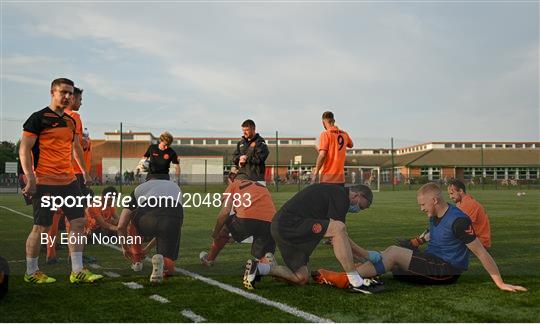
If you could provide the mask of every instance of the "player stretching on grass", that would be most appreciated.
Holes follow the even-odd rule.
[[[72,162],[72,156],[74,152],[73,141],[79,139],[76,135],[76,121],[63,112],[69,106],[74,90],[74,82],[68,79],[61,78],[53,81],[51,85],[51,101],[49,106],[32,114],[24,124],[19,154],[22,168],[28,180],[22,194],[32,197],[34,224],[26,242],[26,253],[27,269],[24,277],[24,281],[38,284],[55,282],[56,280],[39,271],[38,262],[41,234],[46,233],[51,225],[54,212],[50,207],[42,206],[41,197],[46,195],[66,197],[70,196],[75,197],[81,196],[81,189],[73,171]],[[71,224],[69,246],[72,268],[70,283],[93,282],[104,277],[83,268],[83,252],[84,246],[80,240],[86,221],[84,217],[84,208],[76,206],[72,207],[63,206],[62,211]],[[82,161],[83,169],[87,169]]]
[[[240,242],[253,235],[253,241],[251,251],[252,256],[260,260],[264,257],[271,261],[275,250],[275,243],[270,230],[272,220],[276,212],[275,207],[268,189],[263,185],[255,181],[245,179],[246,176],[242,174],[235,177],[235,173],[231,173],[229,177],[229,185],[225,191],[228,196],[224,196],[224,204],[218,215],[217,221],[212,236],[213,240],[211,248],[209,253],[203,251],[200,255],[200,259],[202,264],[209,266],[213,265],[218,254],[229,241],[229,232],[236,242]]]
[[[361,276],[370,277],[383,274],[388,271],[393,271],[395,277],[406,281],[423,284],[447,284],[454,283],[463,272],[467,270],[469,261],[469,250],[475,254],[491,277],[494,283],[502,290],[514,292],[527,290],[523,287],[504,283],[494,260],[486,250],[476,236],[469,217],[457,208],[445,202],[440,187],[434,183],[428,183],[420,188],[417,195],[417,200],[421,210],[429,217],[429,229],[431,237],[425,252],[394,246],[387,248],[382,254],[381,260],[363,263],[356,268]],[[344,287],[348,284],[344,273],[337,273],[326,270],[320,270],[313,276],[316,282],[330,284],[340,287]]]
[[[178,257],[179,250],[181,229],[183,222],[183,207],[176,197],[182,197],[180,189],[173,181],[159,179],[161,175],[149,174],[146,182],[136,187],[134,191],[131,195],[131,207],[123,209],[118,224],[118,235],[125,238],[128,234],[128,224],[131,221],[135,228],[137,233],[142,236],[156,238],[156,245],[157,253],[152,258],[153,270],[150,279],[151,282],[159,282],[163,281],[163,277],[174,273],[174,262]],[[132,247],[128,244],[122,244],[124,256],[132,261],[133,259],[131,255]],[[153,206],[156,199],[161,205]]]
[[[369,208],[372,202],[373,196],[369,187],[362,185],[353,186],[348,188],[339,185],[321,184],[314,184],[302,190],[285,203],[273,219],[271,227],[272,235],[275,240],[283,258],[286,266],[281,266],[270,264],[264,264],[255,259],[247,261],[243,280],[244,286],[248,289],[254,289],[255,282],[262,276],[268,275],[284,279],[292,283],[303,285],[308,283],[310,274],[307,266],[310,255],[323,237],[332,237],[334,254],[343,267],[350,282],[349,288],[353,292],[371,293],[376,291],[380,288],[365,279],[364,281],[355,268],[353,257],[367,258],[377,263],[381,257],[378,252],[367,251],[356,244],[348,237],[345,218],[348,211],[356,211]]]
[[[484,247],[488,250],[491,246],[491,234],[489,218],[482,205],[470,195],[466,193],[466,188],[464,183],[456,179],[448,181],[447,191],[449,196],[459,209],[465,213],[471,219],[472,225],[476,235]],[[396,241],[400,246],[411,249],[415,249],[429,240],[429,229],[415,238],[403,240],[404,239],[397,239]]]

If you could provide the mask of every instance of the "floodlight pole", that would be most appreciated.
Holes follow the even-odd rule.
[[[484,156],[483,147],[483,143],[481,143],[481,160],[482,174],[481,179],[482,191],[484,188]]]
[[[122,165],[123,147],[123,125],[121,121],[120,126],[120,193],[122,192],[123,180]]]
[[[274,175],[274,179],[276,187],[276,192],[279,192],[279,181],[276,181],[277,178],[279,178],[279,172],[278,168],[279,164],[279,150],[278,145],[279,147],[279,141],[278,132],[276,129],[276,155],[275,166],[275,170],[276,174]]]
[[[391,141],[391,154],[392,166],[391,175],[392,187],[392,191],[396,190],[395,189],[394,172],[395,168],[394,151],[394,141],[392,136]]]

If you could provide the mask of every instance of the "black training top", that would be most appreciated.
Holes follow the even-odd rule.
[[[269,150],[264,139],[257,133],[254,137],[248,140],[247,138],[243,137],[237,144],[236,150],[233,155],[233,163],[239,167],[240,156],[245,155],[247,156],[246,164],[239,168],[238,175],[243,174],[250,180],[255,181],[265,181],[265,171],[266,169],[265,162],[269,154]]]
[[[350,205],[349,200],[348,189],[340,185],[328,184],[313,184],[300,191],[283,205],[281,209],[277,212],[281,219],[286,218],[319,219],[332,219],[344,222]]]
[[[150,158],[149,165],[149,174],[169,174],[170,163],[179,164],[178,157],[177,153],[169,147],[164,150],[160,150],[158,144],[153,144],[148,147],[147,151],[144,155],[144,157]]]

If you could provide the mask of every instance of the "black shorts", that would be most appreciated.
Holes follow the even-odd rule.
[[[41,197],[48,196],[73,197],[76,201],[75,206],[71,207],[63,206],[61,208],[64,214],[69,221],[84,217],[84,207],[77,207],[78,197],[82,196],[78,181],[76,180],[67,185],[36,185],[36,192],[32,198],[34,223],[35,225],[50,226],[52,222],[55,211],[50,209],[53,207],[42,207]],[[67,202],[71,205],[71,200]]]
[[[181,228],[183,223],[183,211],[182,207],[153,208],[147,207],[145,208],[137,208],[134,212],[133,223],[137,230],[139,235],[151,238],[156,237],[156,247],[157,253],[173,260],[178,259],[181,232]]]
[[[240,242],[253,235],[253,242],[251,248],[251,253],[254,257],[259,259],[269,252],[274,253],[276,245],[271,233],[271,223],[265,221],[254,219],[244,218],[240,218],[235,215],[230,215],[225,222],[225,225],[235,241]]]
[[[307,265],[310,257],[314,250],[326,233],[330,221],[327,219],[316,219],[293,217],[283,217],[277,213],[272,222],[271,229],[271,233],[275,241],[285,263],[289,269],[295,272],[303,266]]]
[[[462,272],[463,271],[454,267],[449,263],[434,255],[420,251],[414,250],[408,270],[394,270],[393,274],[396,279],[409,282],[421,284],[427,284],[431,285],[436,284],[450,284],[456,282]]]

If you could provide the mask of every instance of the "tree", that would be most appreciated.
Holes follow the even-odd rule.
[[[5,172],[5,162],[17,162],[18,158],[18,153],[17,151],[16,144],[6,141],[2,141],[0,144],[0,174],[6,173]]]

